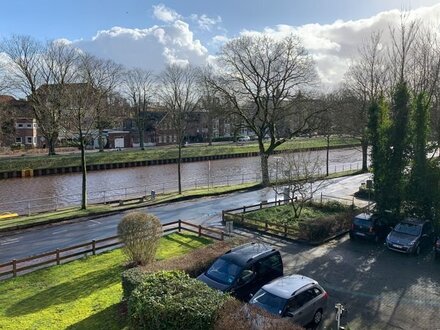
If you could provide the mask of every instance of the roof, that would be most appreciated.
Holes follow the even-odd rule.
[[[228,260],[238,265],[243,266],[254,260],[258,260],[276,251],[272,246],[266,244],[260,243],[249,243],[251,244],[246,244],[235,248],[225,253],[221,258]]]
[[[287,299],[291,298],[294,293],[300,289],[313,284],[318,284],[316,281],[308,277],[296,274],[293,275],[285,276],[274,280],[261,288],[270,293],[282,298]]]

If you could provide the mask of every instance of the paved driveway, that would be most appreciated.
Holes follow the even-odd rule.
[[[277,246],[282,252],[286,274],[299,273],[315,279],[327,290],[330,296],[329,305],[322,328],[327,329],[335,329],[336,325],[334,319],[335,315],[333,307],[338,302],[343,302],[349,311],[342,324],[349,325],[350,329],[440,329],[440,262],[435,261],[432,252],[426,252],[419,257],[409,256],[386,250],[383,246],[367,242],[351,242],[347,235],[341,238],[318,247],[314,247],[271,238],[267,236],[259,236],[260,239]]]

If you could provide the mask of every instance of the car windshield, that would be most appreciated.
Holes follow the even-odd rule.
[[[263,289],[260,289],[254,296],[249,303],[256,304],[269,312],[273,314],[280,315],[282,312],[287,301],[287,299],[282,298],[272,294],[268,292]]]
[[[370,227],[372,224],[371,218],[367,220],[368,219],[360,218],[356,218],[358,217],[354,218],[354,224],[358,226]]]
[[[421,230],[421,226],[417,224],[405,223],[398,223],[394,229],[395,232],[406,234],[410,235],[417,236],[420,234]]]
[[[221,258],[215,261],[213,265],[209,268],[206,274],[208,277],[220,283],[227,284],[232,284],[237,277],[243,267]]]

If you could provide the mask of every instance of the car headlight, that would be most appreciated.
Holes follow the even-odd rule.
[[[415,240],[408,243],[409,246],[413,246],[416,242]]]

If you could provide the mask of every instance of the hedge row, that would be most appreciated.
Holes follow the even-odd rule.
[[[215,259],[222,255],[234,246],[242,244],[246,241],[242,239],[235,239],[233,240],[217,242],[204,247],[194,250],[182,256],[163,260],[152,263],[146,266],[138,267],[127,270],[122,273],[123,300],[127,300],[134,288],[140,284],[147,273],[155,272],[163,270],[180,270],[192,277],[196,277],[202,273],[213,263]]]

